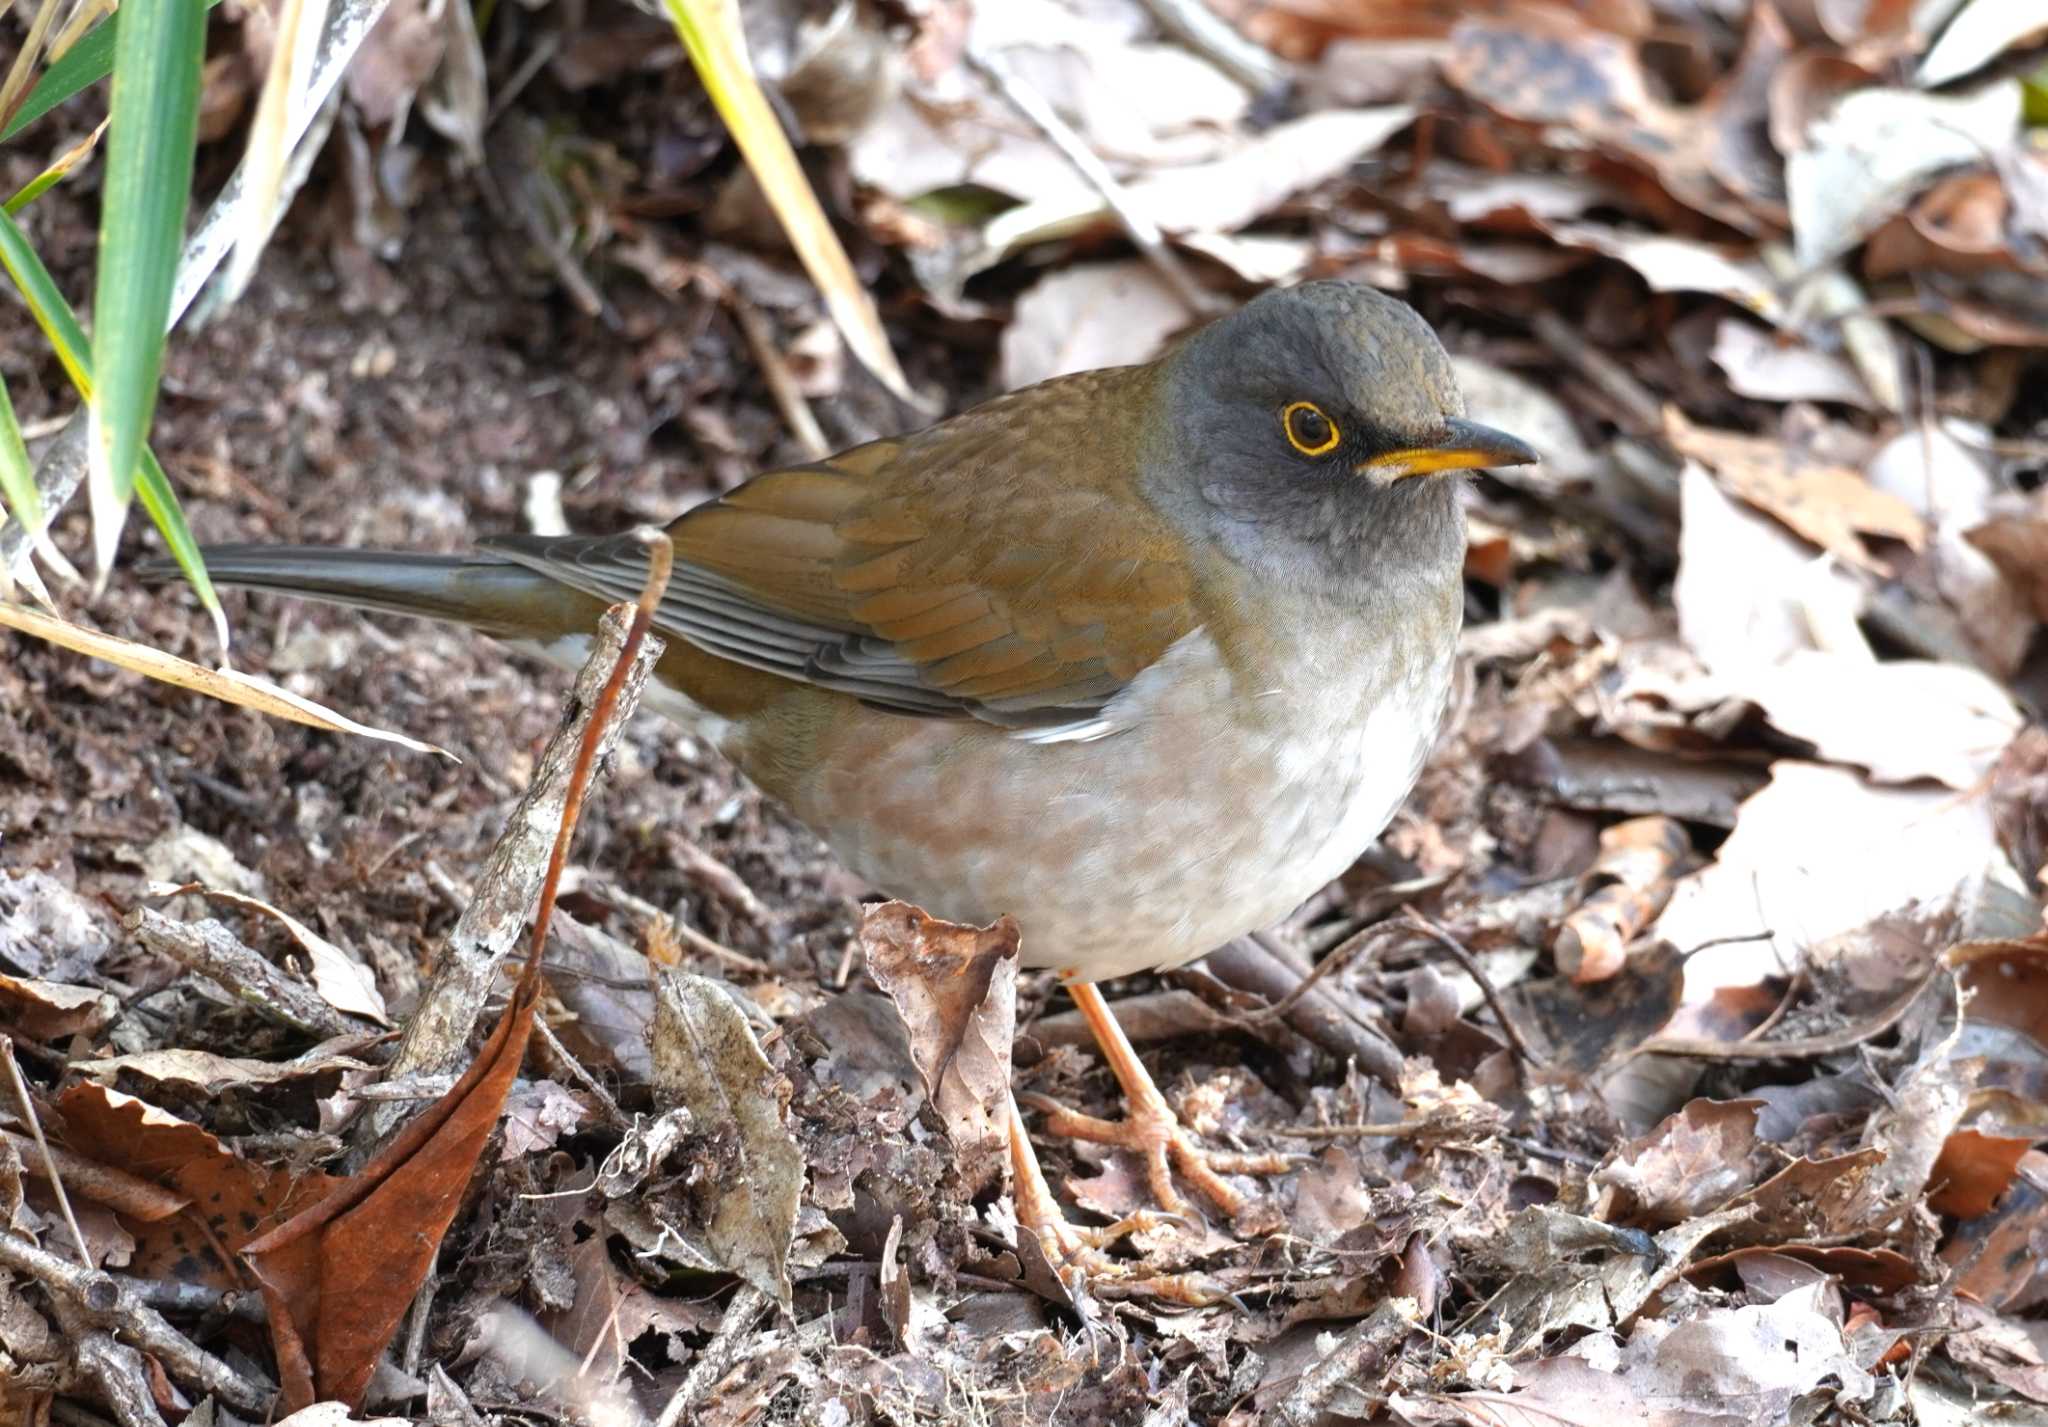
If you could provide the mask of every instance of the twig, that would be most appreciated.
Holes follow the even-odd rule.
[[[581,730],[588,725],[627,631],[628,619],[613,611],[599,623],[597,642],[572,691],[566,725],[548,744],[528,788],[499,839],[447,943],[434,978],[406,1027],[399,1049],[385,1073],[389,1080],[417,1072],[453,1071],[466,1061],[469,1041],[504,959],[521,937],[544,880],[548,855],[560,822]],[[404,1104],[376,1106],[358,1122],[354,1143],[362,1151],[391,1131],[411,1108]],[[660,652],[659,641],[649,639],[633,665],[630,688],[635,696]],[[620,736],[621,723],[607,726],[602,751],[607,754]]]
[[[1250,91],[1261,96],[1283,90],[1292,80],[1291,68],[1277,56],[1242,34],[1201,0],[1143,0],[1163,30],[1184,45],[1212,63]]]
[[[1363,928],[1348,938],[1320,960],[1295,988],[1269,1005],[1240,1013],[1232,1019],[1243,1025],[1255,1025],[1283,1016],[1304,998],[1323,979],[1372,948],[1389,933],[1407,929],[1395,923],[1383,922]]]
[[[1129,1039],[1140,1043],[1235,1029],[1239,1019],[1216,1009],[1191,990],[1175,989],[1121,998],[1113,1004],[1117,1019]],[[1030,1035],[1042,1044],[1084,1047],[1094,1044],[1093,1032],[1078,1011],[1068,1011],[1040,1018],[1031,1024]]]
[[[811,459],[820,461],[833,453],[812,410],[790,370],[760,309],[732,286],[721,282],[717,286],[723,301],[736,320],[784,421]]]
[[[1150,262],[1190,313],[1197,317],[1215,316],[1227,305],[1200,287],[1169,246],[1159,225],[1134,205],[1128,192],[1101,159],[1057,112],[1041,92],[1020,77],[1012,74],[992,57],[969,50],[967,58],[1025,118],[1035,124],[1101,197],[1146,259]]]
[[[1370,1138],[1410,1138],[1430,1128],[1435,1122],[1425,1119],[1407,1119],[1399,1122],[1340,1124],[1336,1125],[1269,1128],[1267,1132],[1278,1137],[1313,1140],[1332,1140]]]
[[[276,1390],[251,1380],[193,1343],[109,1273],[76,1267],[15,1234],[0,1233],[0,1266],[20,1271],[76,1306],[85,1320],[116,1333],[163,1361],[167,1369],[182,1380],[217,1395],[225,1403],[245,1413],[266,1414]]]
[[[1316,987],[1284,1016],[1288,1026],[1339,1058],[1355,1060],[1364,1071],[1391,1088],[1399,1089],[1403,1060],[1400,1050],[1379,1030],[1350,1012],[1323,987]],[[1204,964],[1210,976],[1230,988],[1258,995],[1268,1001],[1277,1001],[1293,991],[1307,972],[1290,964],[1253,937],[1240,937],[1210,953]]]
[[[1506,1008],[1505,1002],[1471,951],[1446,930],[1432,922],[1411,906],[1404,909],[1404,913],[1417,926],[1448,950],[1477,984],[1516,1055],[1532,1069],[1542,1070],[1545,1063],[1531,1051],[1517,1024]]]
[[[1531,325],[1536,336],[1602,390],[1621,409],[1635,435],[1664,445],[1662,403],[1621,363],[1596,347],[1565,319],[1551,312],[1538,312]]]
[[[551,1052],[562,1064],[579,1084],[597,1100],[607,1120],[615,1126],[623,1128],[630,1127],[632,1120],[622,1112],[616,1101],[581,1063],[569,1052],[543,1018],[536,1017],[534,1024],[536,1030]]]
[[[150,907],[137,907],[122,921],[123,928],[150,950],[177,961],[221,986],[245,1006],[275,1021],[324,1038],[347,1035],[362,1028],[303,983],[293,979],[240,940],[226,925],[212,918],[182,923]]]
[[[21,1109],[21,1113],[39,1151],[54,1194],[78,1252],[81,1264],[90,1269],[93,1265],[89,1249],[75,1217],[57,1164],[42,1130],[40,1119],[14,1055],[14,1040],[6,1034],[0,1034],[0,1061],[4,1061],[10,1083]]]
[[[1770,1060],[1811,1058],[1848,1051],[1894,1027],[1930,985],[1941,979],[1938,973],[1926,976],[1869,1020],[1824,1034],[1773,1041],[1724,1042],[1700,1038],[1658,1037],[1639,1044],[1624,1061],[1642,1055],[1673,1056],[1731,1062],[1757,1062]]]
[[[81,1199],[108,1206],[148,1223],[167,1218],[181,1211],[191,1201],[148,1180],[43,1142],[39,1129],[34,1139],[0,1129],[0,1139],[11,1143],[24,1158],[24,1170],[33,1175],[39,1172],[27,1157],[37,1148],[54,1185],[57,1175],[63,1175],[67,1187],[75,1190]]]
[[[1345,1332],[1332,1352],[1302,1373],[1293,1390],[1261,1418],[1262,1427],[1304,1427],[1323,1419],[1327,1405],[1344,1386],[1373,1381],[1378,1375],[1375,1371],[1399,1346],[1423,1315],[1420,1303],[1415,1298],[1389,1298],[1368,1317]]]
[[[767,1294],[744,1282],[737,1289],[711,1341],[698,1353],[696,1362],[658,1419],[656,1427],[676,1427],[692,1418],[692,1411],[742,1357],[742,1341],[773,1303]]]

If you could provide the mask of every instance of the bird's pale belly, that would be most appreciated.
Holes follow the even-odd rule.
[[[1265,692],[1247,693],[1198,634],[1139,677],[1108,711],[1122,726],[1093,741],[1033,743],[985,725],[862,712],[833,731],[825,768],[788,793],[796,814],[819,832],[846,866],[878,887],[948,919],[980,924],[1011,912],[1022,924],[1024,964],[1070,968],[1093,980],[1189,961],[1238,935],[1279,920],[1347,867],[1382,830],[1410,789],[1434,740],[1449,686],[1449,651],[1413,651],[1414,659],[1318,660]]]

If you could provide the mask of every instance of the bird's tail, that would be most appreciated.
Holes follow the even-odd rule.
[[[211,578],[217,586],[271,591],[333,604],[465,624],[491,633],[516,638],[591,628],[601,604],[530,568],[485,555],[455,556],[361,549],[237,544],[205,547],[201,552]],[[142,578],[159,581],[177,578],[177,566],[158,559],[138,567]]]

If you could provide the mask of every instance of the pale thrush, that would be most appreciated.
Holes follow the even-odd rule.
[[[1449,359],[1429,326],[1403,302],[1334,280],[1274,292],[1213,323],[1150,364],[1057,377],[916,432],[754,478],[674,522],[675,573],[655,626],[669,641],[647,701],[701,735],[813,828],[846,866],[878,888],[956,922],[1020,918],[1025,964],[1060,968],[1131,1103],[1122,1124],[1055,1111],[1051,1128],[1143,1151],[1156,1197],[1180,1210],[1168,1162],[1226,1211],[1241,1200],[1179,1124],[1091,983],[1140,970],[1174,966],[1282,917],[1343,871],[1380,833],[1419,775],[1445,707],[1461,619],[1464,524],[1455,483],[1434,477],[1537,459],[1523,442],[1466,420]],[[228,545],[204,552],[215,581],[468,624],[561,664],[578,664],[604,606],[635,597],[647,568],[644,545],[631,536],[491,538],[472,556]],[[1012,1104],[1019,1212],[1062,1254],[1078,1247],[1045,1185]]]

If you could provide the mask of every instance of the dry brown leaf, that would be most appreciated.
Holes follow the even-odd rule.
[[[1762,1155],[1756,1127],[1764,1102],[1752,1099],[1728,1101],[1694,1099],[1649,1133],[1619,1147],[1592,1177],[1589,1187],[1597,1194],[1595,1215],[1604,1221],[1668,1226],[1717,1209],[1751,1187],[1769,1160]]]
[[[113,1020],[121,1009],[112,995],[97,989],[32,978],[17,978],[0,973],[0,1024],[6,1025],[11,1033],[35,1040],[54,1040],[79,1034],[90,1035]]]
[[[1005,1164],[1019,938],[1017,923],[1009,917],[980,929],[939,921],[907,903],[891,902],[863,909],[861,939],[870,974],[894,1002],[908,1030],[911,1054],[959,1157],[961,1172],[970,1185],[986,1184]]]
[[[353,1070],[368,1072],[374,1067],[348,1056],[317,1051],[284,1063],[225,1056],[202,1050],[176,1048],[70,1062],[71,1070],[110,1084],[124,1071],[155,1082],[181,1085],[209,1094],[228,1087],[275,1085],[323,1073]]]
[[[194,1205],[190,1212],[137,1228],[138,1249],[128,1271],[139,1276],[231,1289],[248,1287],[246,1278],[224,1258],[294,1210],[322,1196],[332,1182],[326,1175],[257,1165],[236,1155],[204,1129],[134,1097],[98,1085],[80,1084],[65,1091],[56,1101],[63,1145],[80,1154],[174,1190]]]
[[[510,1002],[475,1059],[449,1092],[413,1119],[355,1176],[331,1182],[324,1198],[242,1248],[265,1297],[285,1406],[292,1411],[327,1398],[359,1406],[381,1356],[434,1262],[524,1057],[540,986],[538,956],[531,958]]]
[[[663,967],[655,975],[656,1012],[649,1036],[655,1101],[660,1110],[688,1109],[699,1132],[714,1137],[711,1152],[722,1162],[723,1176],[691,1187],[694,1208],[710,1250],[726,1268],[788,1308],[792,1292],[788,1264],[805,1173],[804,1158],[785,1121],[789,1085],[767,1060],[729,989],[721,981]]]
[[[2033,1137],[2025,1135],[1996,1135],[1968,1128],[1950,1133],[1929,1177],[1929,1205],[1937,1212],[1969,1220],[1990,1213],[2017,1176],[2022,1161],[2033,1146]]]
[[[1730,490],[1808,540],[1851,564],[1873,569],[1880,568],[1859,537],[1866,534],[1891,537],[1919,550],[1926,538],[1926,523],[1902,500],[1873,486],[1854,470],[1828,463],[1797,464],[1780,440],[1695,426],[1674,406],[1665,407],[1665,436],[1677,450],[1713,471]]]

